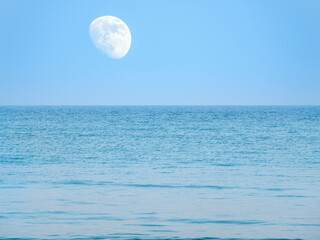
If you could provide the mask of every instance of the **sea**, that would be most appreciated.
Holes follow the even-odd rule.
[[[320,106],[1,106],[0,111],[0,239],[30,239],[34,240],[45,239],[215,239],[320,239]]]

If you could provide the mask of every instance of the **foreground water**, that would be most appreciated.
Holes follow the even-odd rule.
[[[320,239],[320,107],[271,107],[0,107],[0,239],[13,238],[57,239],[105,239],[206,238],[235,238],[239,239],[284,238]]]

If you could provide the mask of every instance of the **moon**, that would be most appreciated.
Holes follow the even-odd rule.
[[[96,19],[90,24],[89,31],[90,36],[93,43],[97,49],[111,58],[119,59],[125,56],[129,50],[131,45],[131,34],[129,29],[127,25],[123,21],[116,17],[112,16],[103,16]]]

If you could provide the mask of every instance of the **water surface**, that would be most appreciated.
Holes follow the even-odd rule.
[[[262,239],[266,238],[303,239],[320,239],[320,107],[160,107],[111,107],[0,107],[0,238],[67,239],[168,239],[213,238]]]

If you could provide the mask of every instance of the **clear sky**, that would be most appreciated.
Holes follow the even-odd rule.
[[[210,0],[206,1],[196,0],[191,1],[183,0],[122,1],[94,0],[79,1],[67,0],[0,0],[0,105],[262,105],[320,105],[320,0],[243,0]],[[116,16],[124,21],[130,29],[132,36],[131,49],[123,59],[110,59],[95,48],[89,36],[89,25],[94,19],[105,15]]]

